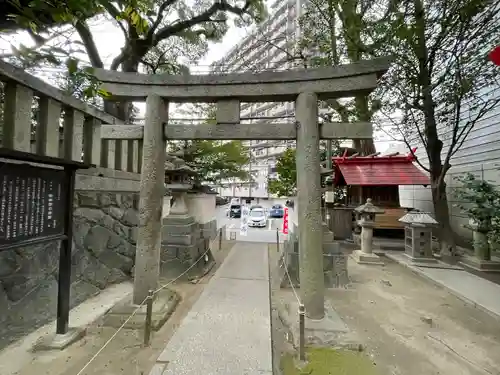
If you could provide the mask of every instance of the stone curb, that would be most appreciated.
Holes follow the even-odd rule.
[[[429,281],[433,284],[446,290],[459,299],[467,304],[484,312],[489,315],[495,319],[500,320],[500,313],[489,309],[486,307],[471,300],[467,297],[462,294],[451,287],[447,285],[442,282],[436,280],[427,274],[423,271],[412,265],[401,262],[395,257],[391,254],[380,252],[379,255],[382,255],[390,259],[400,265],[405,267],[414,273],[424,278]],[[468,272],[464,270],[460,272]]]

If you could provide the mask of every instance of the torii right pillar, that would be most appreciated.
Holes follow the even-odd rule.
[[[325,292],[323,266],[323,232],[321,210],[321,200],[320,151],[319,147],[320,135],[318,121],[318,99],[316,94],[312,92],[306,92],[298,95],[296,102],[296,121],[297,129],[296,152],[297,182],[298,213],[299,221],[298,229],[299,233],[299,273],[301,300],[305,307],[307,317],[314,320],[321,320],[324,316],[324,296]]]

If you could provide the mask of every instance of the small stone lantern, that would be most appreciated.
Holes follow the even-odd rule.
[[[398,220],[405,224],[405,253],[414,263],[437,263],[437,260],[433,257],[432,250],[432,228],[439,223],[427,212],[422,212],[410,211]]]
[[[358,214],[360,218],[357,223],[361,228],[361,250],[357,250],[353,251],[352,256],[357,263],[364,264],[379,264],[383,265],[383,263],[380,259],[380,257],[373,253],[373,229],[375,225],[375,216],[378,214],[382,214],[386,211],[374,205],[369,197],[366,203],[356,208],[354,213]]]
[[[488,229],[489,225],[485,226],[482,226],[472,219],[469,219],[468,225],[465,225],[466,228],[472,230],[474,255],[473,256],[465,255],[462,258],[460,264],[469,268],[471,268],[477,271],[491,272],[500,273],[500,261],[494,260],[491,257],[491,246],[488,240]]]
[[[172,206],[171,206],[169,215],[188,215],[188,208],[185,201],[187,192],[193,188],[194,182],[194,177],[196,173],[194,170],[185,164],[184,160],[172,155],[167,155],[167,160],[165,164],[165,181],[167,189],[171,192],[174,200]]]

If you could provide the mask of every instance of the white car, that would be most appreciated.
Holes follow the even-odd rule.
[[[250,211],[248,219],[248,226],[251,227],[267,227],[267,218],[264,210],[260,208],[255,208]]]

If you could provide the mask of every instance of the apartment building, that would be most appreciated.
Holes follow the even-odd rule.
[[[303,4],[307,0],[290,0],[284,1],[276,0],[270,7],[270,17],[231,50],[225,57],[211,65],[211,72],[217,73],[275,70],[286,70],[296,68],[299,62],[295,57],[295,47],[300,31],[298,22]],[[221,196],[230,196],[263,199],[274,198],[268,191],[268,177],[273,178],[277,177],[275,170],[277,158],[289,147],[295,147],[294,141],[249,141],[246,145],[250,151],[251,161],[245,168],[252,177],[252,181],[243,181],[239,180],[225,181],[220,186],[216,188]],[[241,122],[282,122],[294,121],[294,103],[241,103]]]

